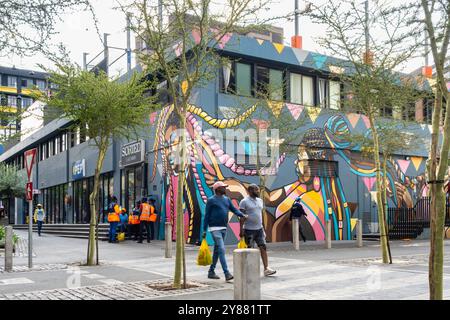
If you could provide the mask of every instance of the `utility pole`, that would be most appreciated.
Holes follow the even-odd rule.
[[[367,0],[365,2],[365,45],[367,58],[368,58],[369,50],[369,36],[370,38],[369,31],[369,1]]]
[[[110,76],[109,75],[109,52],[107,36],[108,38],[109,34],[105,33],[104,33],[104,51],[105,69],[106,75]]]
[[[295,36],[299,36],[299,0],[295,0]]]
[[[429,66],[428,48],[429,44],[428,43],[428,35],[426,27],[424,29],[425,44],[424,42],[425,49],[424,51],[425,61],[425,66]]]
[[[131,13],[127,13],[127,50],[126,48],[127,54],[127,73],[130,73],[131,71]]]
[[[86,71],[87,71],[88,68],[87,63],[87,59],[88,53],[84,52],[83,55],[83,70]]]

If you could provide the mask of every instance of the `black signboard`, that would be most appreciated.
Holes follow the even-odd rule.
[[[130,143],[122,146],[121,149],[121,166],[123,167],[132,165],[140,163],[144,161],[145,159],[145,140],[141,140]]]

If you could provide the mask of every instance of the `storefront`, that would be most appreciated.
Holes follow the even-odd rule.
[[[121,205],[129,211],[134,207],[136,201],[140,200],[147,195],[147,182],[146,178],[147,172],[145,164],[145,140],[140,140],[121,146],[121,154],[120,163],[121,173],[121,194],[120,199]]]

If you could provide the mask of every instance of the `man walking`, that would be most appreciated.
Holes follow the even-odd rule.
[[[290,216],[290,220],[294,219],[298,219],[299,221],[299,232],[304,242],[306,242],[306,238],[303,233],[302,227],[300,222],[302,217],[304,216],[306,218],[307,215],[301,203],[302,200],[301,197],[297,197],[295,200],[291,209]]]
[[[41,232],[43,223],[45,219],[45,212],[41,204],[38,204],[36,209],[34,213],[34,221],[37,222],[38,230],[38,236],[41,236]]]
[[[219,259],[224,272],[226,281],[233,280],[233,275],[229,272],[225,255],[225,240],[228,221],[228,212],[230,211],[245,220],[246,216],[235,207],[227,196],[225,196],[226,192],[226,187],[228,186],[221,181],[214,183],[213,188],[215,195],[209,198],[206,205],[204,224],[204,230],[202,238],[206,238],[206,231],[209,230],[211,232],[215,245],[214,244],[213,260],[208,273],[208,278],[213,279],[221,279],[215,272],[215,267]]]
[[[252,184],[247,188],[249,196],[242,199],[239,206],[241,211],[245,213],[248,217],[243,224],[244,234],[247,246],[252,247],[254,240],[259,248],[264,268],[264,275],[269,276],[275,274],[276,271],[268,267],[268,258],[266,245],[265,234],[263,227],[262,220],[263,200],[259,196],[259,186]]]

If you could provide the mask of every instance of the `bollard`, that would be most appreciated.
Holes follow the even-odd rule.
[[[331,221],[329,218],[326,223],[327,230],[326,235],[326,247],[327,249],[331,249]]]
[[[6,228],[5,226],[5,271],[9,272],[12,271],[13,265],[13,230],[11,226],[7,226]]]
[[[362,220],[360,219],[358,219],[357,224],[357,231],[357,247],[363,247],[362,230],[363,230],[362,225]]]
[[[261,296],[260,273],[260,251],[257,249],[237,249],[233,251],[234,284],[234,300],[260,300]]]
[[[292,219],[292,236],[294,248],[295,250],[299,250],[300,249],[299,240],[299,219]]]
[[[165,225],[165,258],[172,258],[172,225],[170,222],[166,222]]]

